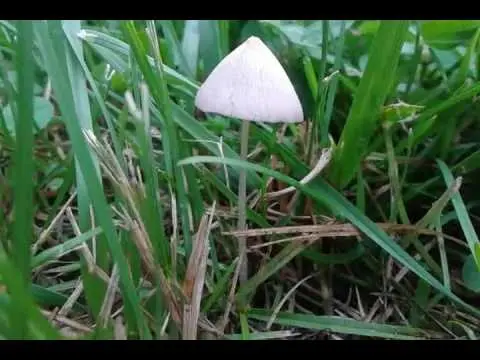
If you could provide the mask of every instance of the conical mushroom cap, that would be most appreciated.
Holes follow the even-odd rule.
[[[215,113],[244,120],[273,123],[278,122],[300,122],[304,120],[302,106],[293,86],[287,74],[275,56],[270,50],[259,38],[252,36],[235,49],[216,66],[200,88],[195,99],[195,106],[204,112]]]

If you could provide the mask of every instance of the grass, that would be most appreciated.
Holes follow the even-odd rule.
[[[478,54],[480,31],[479,21],[308,21],[286,20],[66,21],[0,21],[1,157],[0,192],[0,339],[219,339],[242,340],[287,339],[477,339],[480,332],[480,246],[476,230],[479,222],[476,183],[480,148],[477,116],[480,85]],[[288,73],[304,106],[305,122],[293,125],[251,123],[247,161],[240,159],[240,120],[196,112],[193,101],[200,84],[220,60],[249,36],[257,35],[271,48]],[[238,229],[238,179],[243,170],[246,174],[248,231]],[[238,240],[247,238],[249,273],[246,282],[240,282]],[[301,181],[315,166],[328,148],[332,157],[316,178]]]

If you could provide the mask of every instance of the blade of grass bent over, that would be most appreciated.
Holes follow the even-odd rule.
[[[473,314],[480,315],[480,310],[466,303],[448,289],[438,280],[427,271],[407,253],[381,229],[323,180],[318,178],[314,181],[305,185],[277,171],[272,170],[259,165],[232,159],[207,156],[194,156],[180,161],[177,166],[192,165],[199,163],[204,163],[226,164],[230,166],[243,167],[259,172],[276,179],[303,192],[314,200],[327,206],[335,214],[340,217],[345,217],[363,233],[400,263],[405,266],[421,278],[443,294],[470,311]]]
[[[122,163],[123,159],[119,142],[118,138],[115,132],[115,128],[110,114],[107,109],[96,83],[83,57],[82,44],[78,40],[78,32],[74,36],[73,32],[64,31],[67,38],[79,64],[83,70],[86,79],[93,92],[94,95],[100,108],[109,130],[114,149],[119,161]]]

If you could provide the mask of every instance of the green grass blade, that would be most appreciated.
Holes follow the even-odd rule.
[[[381,324],[355,320],[338,316],[319,316],[307,314],[300,314],[280,312],[274,321],[277,324],[292,327],[297,327],[319,331],[326,330],[336,333],[348,335],[354,335],[379,338],[402,340],[419,340],[428,338],[428,335],[420,329],[413,328],[408,326],[400,326]],[[269,320],[273,312],[260,309],[251,309],[248,313],[249,318],[265,321]]]
[[[385,123],[384,133],[388,163],[388,174],[392,189],[391,192],[391,196],[392,200],[390,221],[395,222],[397,221],[397,215],[401,222],[405,224],[410,224],[410,222],[406,208],[402,196],[402,189],[399,176],[398,163],[395,157],[394,147],[392,137],[392,126],[386,125]]]
[[[452,195],[451,200],[457,215],[457,217],[463,231],[471,252],[476,262],[477,266],[480,271],[480,259],[477,255],[477,248],[480,244],[477,234],[473,225],[470,218],[469,213],[461,196],[458,192]],[[442,173],[446,185],[450,187],[454,181],[455,181],[451,172],[443,161],[437,158],[437,163]]]
[[[248,297],[254,293],[258,286],[282,268],[297,255],[303,251],[310,243],[306,242],[294,241],[286,246],[274,257],[259,269],[257,273],[240,286],[236,296],[237,301],[244,306],[248,303]]]
[[[26,289],[22,276],[8,258],[2,247],[0,245],[0,283],[5,284],[11,299],[7,305],[10,322],[7,327],[9,334],[3,334],[11,340],[33,339],[39,339],[54,340],[62,338],[48,321],[40,312],[33,300],[32,294]],[[14,314],[20,314],[20,319],[12,315]],[[22,322],[26,322],[26,328],[23,328]]]
[[[333,78],[328,85],[329,86],[324,117],[325,128],[330,132],[330,124],[332,117],[334,106],[333,107],[336,93],[337,95],[337,91],[339,79],[338,75]],[[331,72],[340,71],[341,67],[342,67],[345,37],[345,31],[346,21],[342,19],[340,30],[340,34],[336,41],[336,46],[334,67]],[[320,134],[323,138],[322,144],[328,145],[328,134]]]
[[[480,20],[430,20],[421,22],[421,32],[424,39],[429,45],[441,48],[442,47],[450,47],[459,41],[459,34],[472,32],[480,26]]]
[[[471,77],[475,77],[477,71],[476,69],[476,65],[477,49],[480,37],[480,27],[472,37],[466,52],[461,61],[461,63],[457,73],[452,77],[452,81],[455,85],[460,86],[465,82],[467,78]]]
[[[186,58],[179,41],[172,20],[161,20],[160,23],[164,34],[167,41],[168,47],[173,53],[176,60],[176,64],[181,72],[189,78],[194,78],[194,74],[186,59]]]
[[[163,269],[170,269],[170,254],[167,237],[165,235],[164,210],[158,199],[158,189],[160,189],[157,172],[154,165],[152,142],[150,136],[150,124],[148,115],[150,110],[148,106],[148,102],[149,98],[145,100],[143,96],[149,96],[142,91],[142,101],[148,107],[142,110],[142,114],[146,117],[142,119],[137,119],[137,129],[136,133],[139,146],[139,154],[140,166],[144,173],[146,198],[141,202],[142,212],[142,219],[144,222],[150,239],[154,248],[158,260]]]
[[[175,172],[173,166],[178,150],[176,142],[177,138],[176,134],[176,130],[172,123],[171,110],[171,103],[162,69],[160,54],[157,53],[156,63],[157,67],[152,67],[148,62],[147,55],[147,51],[144,47],[132,23],[128,22],[122,28],[131,46],[132,53],[145,79],[148,89],[155,101],[158,107],[162,109],[159,113],[161,121],[161,129],[165,134],[162,138],[162,143],[164,155],[164,161],[168,176],[168,184],[174,190],[181,180]],[[168,243],[160,238],[156,248],[160,251],[157,255],[161,261],[162,266],[168,271],[170,267]],[[153,201],[151,211],[151,216],[158,216],[160,205],[158,204],[155,187],[149,186],[150,196],[154,196],[149,201]],[[151,147],[146,145],[144,149],[144,156],[151,156]],[[144,167],[153,163],[151,159],[144,162]],[[150,232],[151,238],[155,240],[154,233]],[[148,131],[148,124],[142,124],[146,127],[144,131]],[[151,183],[155,177],[146,180]],[[155,233],[159,233],[160,229],[156,229]],[[151,24],[150,28],[155,28]]]
[[[200,36],[199,32],[200,20],[186,20],[185,25],[182,42],[182,51],[184,55],[189,68],[193,79],[196,79],[197,73],[197,68]]]
[[[77,37],[68,44],[71,46],[65,46],[65,64],[68,70],[68,77],[65,81],[69,80],[74,103],[75,110],[82,129],[93,131],[93,125],[87,88],[85,74],[80,64],[77,59],[83,58],[83,53],[81,43]],[[89,272],[86,261],[82,258],[82,275],[84,279],[85,292],[95,317],[100,312],[103,300],[106,290],[106,285],[104,281]],[[89,197],[88,190],[81,170],[78,165],[78,158],[75,158],[76,167],[75,165],[77,183],[78,223],[81,232],[86,231],[92,227],[90,212],[91,201]],[[95,250],[92,244],[88,244],[92,252],[96,254],[96,261],[98,266],[104,270],[108,270],[108,253],[105,240],[101,236],[95,244]],[[76,20],[74,21],[63,21],[62,26],[64,33],[59,33],[57,38],[51,40],[60,42],[64,41],[63,37],[67,39],[66,34],[76,34],[81,30],[80,21]],[[92,158],[94,163],[95,171],[95,175],[100,182],[100,172],[98,162],[96,158]],[[76,49],[79,54],[77,57],[73,49]]]
[[[325,116],[325,104],[328,92],[328,84],[324,80],[326,76],[327,54],[328,47],[329,43],[329,25],[328,20],[322,20],[322,54],[319,73],[318,83],[319,87],[318,92],[316,95],[316,114],[315,114],[319,121],[319,128],[315,127],[315,131],[320,130],[320,141],[321,145],[325,146],[328,144],[328,140],[329,124],[328,120]]]
[[[164,127],[166,136],[163,137],[163,148],[166,159],[169,176],[173,183],[171,188],[175,189],[175,195],[179,212],[180,223],[184,245],[186,250],[187,257],[189,257],[192,246],[192,238],[193,224],[190,223],[190,214],[191,204],[187,195],[188,184],[187,179],[179,168],[175,166],[182,152],[181,133],[178,128],[173,117],[172,103],[168,89],[168,85],[163,68],[163,63],[160,55],[160,51],[156,51],[153,44],[154,57],[156,64],[156,73],[159,79],[156,99],[156,104],[160,107],[164,122]],[[150,30],[150,40],[152,44],[156,38],[155,27],[154,21],[149,21],[148,25]]]
[[[115,131],[115,127],[112,119],[107,109],[104,101],[96,83],[84,59],[82,48],[82,44],[78,36],[78,28],[73,27],[70,31],[66,30],[65,34],[70,46],[76,57],[76,60],[82,69],[84,73],[85,78],[92,90],[95,98],[108,127],[113,145],[113,147],[118,159],[122,164],[123,161],[123,157],[121,157],[121,149],[119,141]]]
[[[400,142],[396,147],[397,151],[400,151],[407,147],[409,142],[413,145],[417,145],[429,135],[432,127],[437,123],[434,117],[439,114],[452,108],[458,104],[473,98],[480,92],[480,82],[477,82],[471,86],[465,86],[460,89],[443,101],[422,111],[416,119],[413,131],[415,135],[413,140],[406,139]]]
[[[233,276],[237,262],[233,261],[228,267],[225,271],[223,275],[214,286],[214,287],[210,295],[203,300],[202,308],[202,312],[206,313],[212,308],[219,299],[223,297],[228,290],[229,279]]]
[[[192,137],[198,140],[201,145],[215,155],[220,156],[221,154],[217,145],[220,143],[220,139],[202,125],[198,120],[194,118],[178,105],[172,104],[173,117],[178,126],[179,126]],[[247,183],[248,187],[254,189],[260,187],[262,183],[262,181],[258,175],[254,172],[247,172]],[[225,157],[240,159],[239,155],[229,146],[223,142],[223,152]],[[230,173],[232,179],[237,181],[239,174],[236,168]]]
[[[296,335],[289,331],[268,331],[264,332],[260,332],[250,333],[249,335],[249,339],[247,340],[270,340],[281,339],[293,336],[295,336]],[[225,335],[225,338],[229,340],[242,340],[243,334],[232,334],[228,335]]]
[[[33,29],[31,21],[20,21],[17,23],[18,29],[17,54],[16,59],[18,82],[17,111],[18,116],[15,123],[16,133],[22,135],[16,140],[14,189],[15,205],[14,239],[12,249],[14,259],[26,287],[30,284],[30,247],[32,243],[33,230],[32,225],[34,212],[33,201],[34,173],[33,150],[34,143],[33,132],[33,105],[34,63],[32,54],[33,48]]]
[[[111,64],[112,66],[116,64],[122,65],[122,68],[114,68],[118,71],[123,72],[126,66],[125,65],[128,61],[129,55],[131,50],[128,44],[107,34],[94,30],[84,29],[80,35],[82,39],[96,50],[101,49],[106,49],[111,51],[106,54],[115,54],[117,61]],[[188,95],[192,98],[194,97],[199,87],[197,83],[191,80],[165,65],[162,65],[166,80],[170,85],[179,86],[185,89],[184,94]],[[155,63],[154,59],[151,56],[147,56],[147,60],[152,67]],[[110,63],[111,58],[104,58]],[[117,62],[121,59],[121,63]]]
[[[17,21],[18,33],[16,61],[18,81],[17,116],[15,126],[17,134],[22,134],[17,138],[15,152],[14,193],[15,203],[14,207],[15,219],[13,226],[14,237],[12,247],[13,258],[20,276],[22,286],[27,290],[31,281],[30,274],[30,247],[32,243],[33,229],[32,225],[34,212],[33,200],[34,174],[33,149],[33,92],[34,80],[33,41],[33,27],[31,21]],[[15,331],[15,337],[20,339],[26,337],[27,327],[27,320],[23,315],[20,308],[13,305],[14,309],[10,314],[12,327]]]
[[[53,306],[62,307],[68,300],[68,296],[56,291],[39,285],[33,284],[31,290],[32,296],[34,300],[37,304],[42,305],[46,307]],[[79,302],[76,302],[72,307],[73,311],[83,312],[87,312],[88,308]]]
[[[307,258],[320,265],[348,264],[358,259],[365,254],[365,247],[360,243],[358,243],[350,250],[344,253],[324,254],[319,252],[312,249],[306,249],[300,253],[301,256]]]
[[[223,53],[221,36],[220,25],[221,20],[202,20],[199,27],[200,35],[199,54],[200,60],[203,65],[203,69],[202,78],[206,77],[220,61],[225,54]]]
[[[93,237],[102,234],[102,229],[98,227],[87,231],[76,237],[69,239],[62,243],[44,250],[38,254],[33,257],[31,265],[32,269],[34,269],[38,267],[46,264],[51,261],[53,261],[70,252],[75,250],[79,246],[87,242]]]
[[[379,113],[391,89],[395,76],[401,49],[405,36],[408,30],[408,21],[382,21],[370,49],[368,63],[359,85],[338,145],[333,155],[329,178],[333,183],[340,187],[346,186],[355,175],[362,159],[368,149],[370,139],[377,127]]]
[[[479,168],[480,168],[480,150],[476,150],[478,151],[473,152],[452,167],[452,172],[458,175],[467,175],[467,173],[471,172]]]

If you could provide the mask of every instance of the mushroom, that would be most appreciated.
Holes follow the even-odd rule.
[[[287,74],[271,50],[257,37],[251,36],[223,59],[213,70],[199,89],[195,101],[195,106],[203,112],[208,113],[214,113],[242,120],[241,133],[241,159],[247,161],[249,122],[284,123],[298,123],[304,120],[302,105]],[[238,227],[240,231],[246,230],[246,172],[243,168],[239,174],[238,197]],[[243,261],[240,266],[240,282],[244,282],[247,277],[246,238],[239,238],[239,247],[240,257]]]

